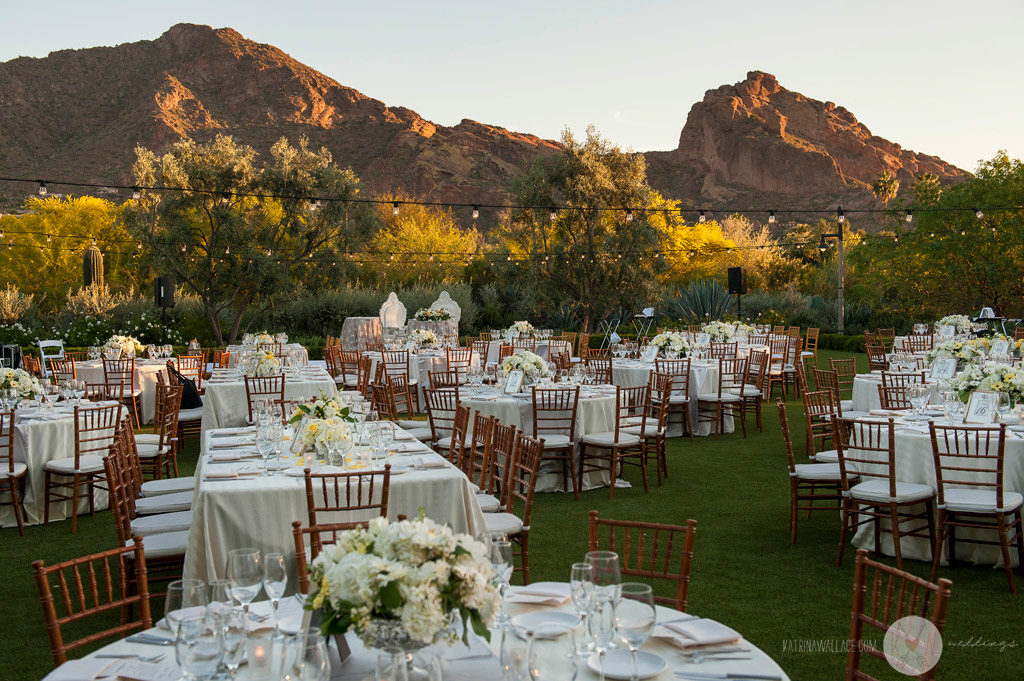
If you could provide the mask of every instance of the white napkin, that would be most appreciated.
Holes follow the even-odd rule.
[[[251,436],[246,436],[226,437],[211,439],[210,448],[229,448],[247,446],[255,444],[255,435]]]
[[[396,442],[394,445],[394,452],[409,452],[424,451],[430,448],[417,441],[407,441],[405,442]]]
[[[729,627],[707,617],[688,620],[656,625],[653,636],[667,640],[676,646],[684,648],[722,644],[738,641],[741,637],[739,633]]]
[[[395,441],[412,441],[416,439],[411,435],[406,432],[395,430]],[[428,425],[425,421],[425,426]]]
[[[231,427],[218,429],[211,431],[211,437],[217,438],[235,435],[239,435],[256,432],[256,426],[245,426],[243,427]]]
[[[203,470],[203,480],[234,479],[238,477],[238,473],[233,467],[223,466],[210,466]]]
[[[446,468],[448,464],[445,460],[438,456],[426,456],[421,458],[418,462],[413,462],[410,467],[421,469],[437,469]]]
[[[511,588],[505,597],[507,602],[536,604],[561,605],[568,601],[571,596],[571,588],[568,583],[554,582],[536,582],[526,586]]]
[[[180,674],[177,668],[165,665],[142,662],[137,660],[125,659],[119,661],[104,672],[104,675],[128,681],[178,681]]]
[[[910,412],[894,410],[877,409],[873,409],[869,411],[869,415],[880,416],[890,416],[897,417],[902,416]]]
[[[225,451],[215,452],[210,455],[210,460],[213,462],[224,462],[237,461],[241,460],[242,451],[236,450],[231,450],[229,451]]]
[[[66,662],[49,673],[42,681],[92,681],[96,678],[108,667],[112,666],[113,662],[108,659],[75,659]]]

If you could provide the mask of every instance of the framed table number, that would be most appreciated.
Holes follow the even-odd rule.
[[[520,392],[524,378],[524,372],[521,370],[513,370],[508,374],[504,388],[504,392],[507,394],[512,394]]]
[[[989,424],[993,422],[998,409],[999,397],[999,393],[992,391],[973,391],[969,397],[965,412],[964,421],[965,424]]]
[[[992,356],[1000,357],[1008,355],[1009,351],[1009,341],[1004,339],[992,341],[990,346],[989,355]]]
[[[647,346],[644,350],[641,358],[644,363],[654,363],[657,357],[660,349],[656,346]]]
[[[957,361],[955,357],[938,357],[932,363],[929,377],[933,379],[952,379],[956,373]]]

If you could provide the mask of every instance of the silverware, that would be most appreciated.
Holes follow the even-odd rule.
[[[733,672],[731,673],[705,673],[699,672],[677,671],[674,676],[681,678],[690,679],[695,681],[710,680],[749,681],[782,681],[782,677],[778,675],[746,674]]]
[[[146,656],[138,654],[132,654],[128,653],[124,654],[101,653],[93,656],[97,658],[110,659],[135,659],[141,662],[154,663],[161,661],[165,657],[165,653],[161,653],[153,656]]]
[[[124,639],[129,642],[149,645],[168,646],[173,646],[175,642],[173,640],[150,636],[143,634],[140,634]]]

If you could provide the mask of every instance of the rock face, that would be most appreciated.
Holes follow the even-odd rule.
[[[558,143],[465,119],[453,127],[439,126],[402,107],[389,107],[302,64],[275,47],[250,41],[231,29],[179,23],[157,39],[116,46],[54,52],[42,59],[20,58],[0,64],[0,175],[128,184],[136,144],[159,151],[185,136],[202,141],[224,132],[264,154],[280,136],[307,136],[312,146],[329,148],[338,166],[351,166],[370,192],[403,191],[410,195],[445,202],[499,203],[508,198],[509,182],[537,155],[557,153]],[[945,183],[964,177],[966,173],[934,157],[914,153],[873,135],[844,108],[810,99],[781,87],[772,75],[752,71],[744,82],[710,91],[691,110],[675,151],[647,152],[649,182],[666,196],[709,207],[748,202],[749,207],[819,207],[840,199],[850,206],[875,204],[866,187],[886,168],[908,188],[917,174],[931,171]],[[0,194],[10,206],[35,188],[0,183]]]
[[[691,108],[676,151],[647,153],[651,185],[667,194],[713,204],[746,200],[785,199],[789,204],[821,205],[824,199],[846,199],[852,206],[871,201],[870,186],[885,169],[893,173],[907,189],[919,173],[935,173],[943,183],[964,178],[965,172],[937,158],[903,149],[899,145],[876,136],[849,111],[831,102],[817,101],[783,88],[772,75],[754,70],[742,82],[707,91],[703,100]]]

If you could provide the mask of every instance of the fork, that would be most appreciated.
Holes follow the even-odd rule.
[[[152,663],[160,662],[165,657],[165,653],[162,653],[151,656],[146,656],[138,654],[124,653],[126,654],[114,654],[112,653],[102,654],[103,653],[93,656],[97,658],[112,659],[135,659],[141,662]]]
[[[724,648],[717,650],[709,650],[679,651],[679,655],[688,663],[699,664],[707,660],[727,660],[750,659],[749,650],[741,648]]]

